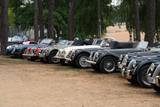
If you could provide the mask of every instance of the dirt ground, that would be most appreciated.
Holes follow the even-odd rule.
[[[149,107],[160,107],[160,95],[156,93],[153,89],[145,89],[130,85],[127,81],[121,78],[120,73],[108,74],[101,74],[93,72],[92,69],[82,70],[73,68],[66,66],[43,64],[39,62],[31,62],[20,59],[13,59],[0,56],[0,107],[144,107],[142,106]]]
[[[116,31],[118,32],[114,32],[106,34],[106,36],[112,37],[119,41],[124,42],[129,41],[129,32],[127,30],[125,25],[120,25],[122,26],[114,25],[116,26],[111,26],[107,27],[107,31]],[[141,39],[144,40],[144,33],[141,33]],[[132,39],[133,41],[133,38]]]

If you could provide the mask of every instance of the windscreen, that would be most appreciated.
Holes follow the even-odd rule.
[[[52,41],[52,39],[44,39],[39,43],[42,44],[50,44]]]

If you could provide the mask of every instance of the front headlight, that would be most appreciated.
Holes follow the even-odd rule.
[[[154,71],[155,67],[154,63],[152,63],[150,67],[150,70],[153,71]]]

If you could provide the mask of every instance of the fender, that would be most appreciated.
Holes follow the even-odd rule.
[[[118,62],[119,56],[116,54],[111,53],[107,53],[99,57],[99,59],[98,59],[96,64],[99,65],[103,58],[109,56],[114,57]]]
[[[51,53],[55,51],[58,52],[58,50],[56,49],[54,49],[50,51],[46,57],[48,58]]]
[[[75,56],[73,60],[73,61],[77,61],[76,60],[79,55],[84,53],[90,55],[90,52],[88,51],[77,51],[75,52]]]
[[[137,73],[141,68],[142,67],[145,65],[150,64],[154,62],[153,60],[147,60],[140,62],[136,68],[132,75],[137,75]]]

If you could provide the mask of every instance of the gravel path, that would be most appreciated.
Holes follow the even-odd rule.
[[[56,65],[42,64],[38,62],[32,63],[27,61],[11,59],[0,57],[0,107],[144,107],[142,106],[149,107],[160,107],[160,96],[152,89],[145,89],[130,85],[126,80],[122,79],[119,73],[111,74],[102,74],[94,73],[91,69],[85,70],[73,70],[67,67],[61,67],[60,65]]]

